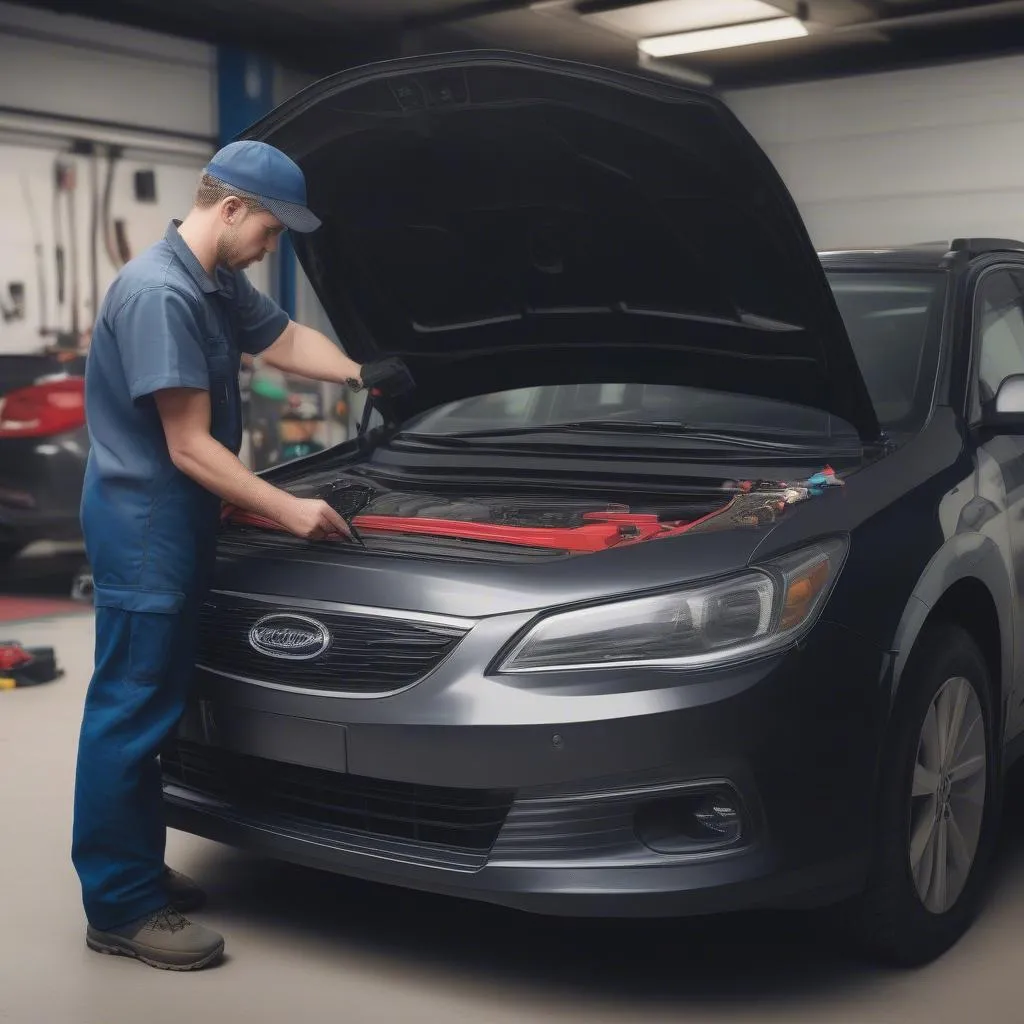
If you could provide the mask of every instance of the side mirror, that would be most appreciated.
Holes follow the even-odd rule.
[[[1004,379],[995,397],[986,407],[983,420],[987,426],[1004,430],[1024,430],[1024,374],[1015,374]]]

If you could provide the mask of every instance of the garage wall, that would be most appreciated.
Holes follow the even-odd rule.
[[[0,301],[10,309],[9,283],[21,282],[25,289],[24,317],[5,321],[0,315],[0,353],[36,351],[54,341],[53,335],[40,336],[40,327],[66,331],[71,325],[70,288],[64,309],[58,311],[53,203],[54,163],[59,158],[76,166],[75,226],[78,241],[79,325],[86,333],[94,315],[91,303],[90,240],[92,194],[90,158],[70,154],[75,139],[100,146],[99,178],[102,186],[107,145],[125,147],[111,194],[111,217],[125,220],[133,254],[160,239],[170,219],[187,214],[200,171],[215,148],[218,126],[217,52],[214,46],[72,16],[0,2],[0,213],[5,229],[0,255]],[[139,202],[135,196],[134,171],[152,170],[156,177],[156,202]],[[99,242],[98,288],[101,301],[117,269]],[[270,289],[269,267],[265,264],[250,271],[255,286]],[[35,245],[42,245],[43,286],[40,290]],[[61,213],[66,225],[68,210],[64,204]]]
[[[726,100],[766,150],[789,185],[818,248],[899,244],[974,235],[1024,238],[1024,104],[1021,99],[1024,76],[1024,55],[1003,59],[729,93]]]
[[[55,331],[70,331],[72,323],[73,280],[70,207],[65,198],[61,203],[57,220],[67,260],[65,299],[59,306],[53,190],[55,161],[59,160],[75,168],[74,220],[78,279],[78,324],[80,333],[87,333],[93,320],[92,291],[92,167],[90,158],[70,157],[65,150],[40,144],[18,145],[0,135],[0,207],[4,228],[4,244],[0,249],[0,302],[11,308],[9,292],[11,282],[22,283],[25,295],[24,316],[5,322],[0,318],[0,353],[30,352],[55,343]],[[135,255],[162,236],[171,217],[181,215],[189,208],[202,162],[177,159],[173,162],[130,154],[115,165],[110,207],[111,222],[123,219],[131,255]],[[97,288],[100,303],[121,264],[108,256],[101,226],[97,238]],[[153,171],[156,183],[156,202],[137,201],[133,177],[138,170]],[[96,161],[97,192],[101,194],[105,183],[107,162],[104,154]]]
[[[0,2],[0,105],[63,115],[117,121],[143,126],[156,126],[166,131],[209,137],[216,135],[216,52],[212,46],[78,17]]]

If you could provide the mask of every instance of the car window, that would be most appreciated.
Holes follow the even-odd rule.
[[[890,431],[914,429],[922,423],[930,407],[937,359],[945,275],[940,273],[918,273],[870,271],[834,271],[829,273],[829,280],[863,377],[879,419]]]
[[[586,419],[619,420],[638,423],[661,421],[682,422],[698,428],[767,429],[830,435],[853,434],[853,429],[818,410],[734,393],[715,392],[676,384],[605,382],[530,387],[463,399],[425,413],[405,426],[410,432],[448,434],[470,431],[539,426]],[[942,272],[830,271],[829,280],[880,422],[890,430],[912,430],[925,421],[933,393],[945,276]]]
[[[1009,376],[1024,373],[1024,298],[1017,277],[1008,271],[997,271],[984,278],[978,287],[979,375],[980,400],[987,402],[993,399],[1003,381]]]

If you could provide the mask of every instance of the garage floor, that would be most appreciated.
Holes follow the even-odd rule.
[[[44,687],[0,693],[0,1020],[6,1024],[207,1024],[230,1014],[251,1024],[337,1020],[347,1024],[445,1021],[490,1024],[533,1021],[812,1022],[931,1024],[1021,1018],[1010,1010],[1024,974],[1024,797],[1012,797],[991,905],[968,939],[943,961],[915,974],[887,973],[851,965],[826,947],[808,919],[799,915],[746,916],[680,923],[577,922],[539,919],[503,910],[370,885],[255,859],[181,834],[169,834],[169,860],[210,887],[212,906],[196,918],[226,933],[228,957],[221,966],[195,975],[168,974],[86,950],[77,885],[68,857],[75,741],[91,658],[90,614],[0,627],[25,643],[56,643],[67,677]]]

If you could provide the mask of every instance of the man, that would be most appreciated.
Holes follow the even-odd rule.
[[[96,665],[86,700],[78,756],[72,857],[82,885],[89,948],[134,957],[157,968],[188,970],[204,967],[222,956],[223,938],[181,916],[204,903],[198,886],[164,865],[165,831],[157,753],[183,713],[194,659],[198,611],[209,584],[222,500],[268,517],[298,537],[315,540],[350,535],[346,523],[326,502],[292,496],[252,474],[237,458],[243,433],[237,371],[244,352],[285,371],[321,380],[386,387],[391,367],[371,363],[367,374],[322,333],[292,322],[275,303],[255,290],[242,271],[275,250],[281,231],[312,232],[320,222],[307,208],[303,172],[284,153],[264,144],[246,141],[224,147],[207,166],[188,217],[169,226],[165,238],[125,266],[107,293],[95,325],[86,373],[86,410],[91,446],[82,501],[82,524],[94,581]]]

